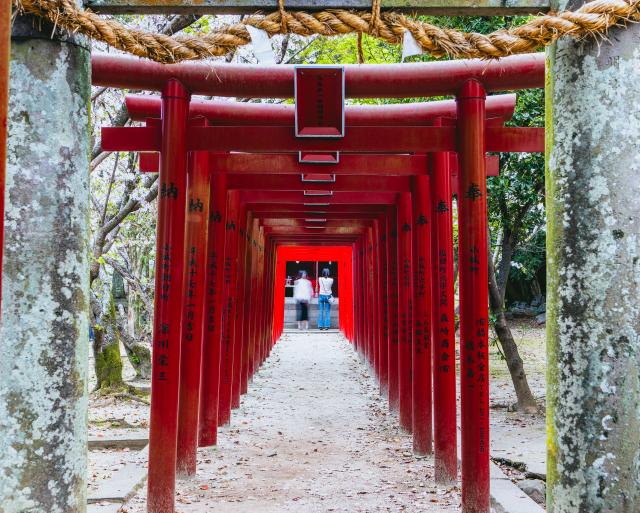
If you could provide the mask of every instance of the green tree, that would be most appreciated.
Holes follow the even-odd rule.
[[[505,295],[509,278],[512,274],[512,262],[518,251],[526,243],[543,229],[545,221],[543,205],[544,199],[544,157],[540,154],[511,154],[500,154],[500,176],[488,178],[488,206],[490,238],[489,271],[489,294],[490,306],[494,319],[494,328],[502,349],[516,392],[518,409],[529,411],[537,410],[537,404],[528,384],[523,362],[505,316]],[[518,126],[544,126],[543,103],[543,90],[528,90],[519,92],[517,108],[510,124]],[[533,246],[536,251],[532,258],[540,260],[544,253],[544,248]]]

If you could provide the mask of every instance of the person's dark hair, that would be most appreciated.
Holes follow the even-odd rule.
[[[298,278],[306,278],[307,274],[308,273],[304,270],[299,270],[298,273]]]
[[[330,275],[330,270],[328,268],[324,268],[322,271],[322,276],[325,277],[329,277]]]

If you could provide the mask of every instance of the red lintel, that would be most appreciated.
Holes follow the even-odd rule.
[[[491,61],[477,59],[414,63],[356,66],[346,66],[345,78],[346,96],[351,98],[416,97],[456,95],[463,83],[471,79],[480,80],[488,92],[544,87],[544,54],[525,54]],[[170,78],[177,78],[193,94],[250,98],[294,98],[294,78],[293,65],[263,66],[216,64],[205,62],[189,62],[173,65],[165,65],[133,57],[109,54],[92,54],[92,84],[96,85],[129,89],[160,90]]]
[[[394,205],[397,199],[397,194],[392,192],[374,192],[366,194],[355,192],[337,192],[330,196],[311,197],[307,196],[303,196],[302,192],[294,191],[277,192],[257,191],[243,191],[241,194],[241,202],[247,203],[295,204],[301,206],[306,205],[312,210],[323,209],[325,205],[356,205],[360,204],[371,205]]]
[[[345,126],[406,125],[410,126],[431,125],[436,117],[456,118],[456,104],[454,100],[445,100],[441,101],[420,102],[384,105],[361,105],[345,107]],[[228,102],[205,100],[194,98],[190,104],[190,116],[205,116],[211,125],[238,125],[249,126],[253,125],[290,126],[294,124],[294,105],[265,103]],[[129,116],[136,121],[143,121],[148,118],[160,118],[160,97],[148,95],[127,95],[125,100]],[[498,118],[503,121],[511,119],[515,106],[516,94],[501,94],[487,97],[486,104],[487,118]]]
[[[300,175],[282,175],[262,173],[249,175],[232,175],[227,178],[227,189],[275,191],[323,190],[340,191],[353,191],[372,192],[381,190],[398,192],[411,190],[410,177],[404,176],[371,176],[345,175],[337,177],[335,182],[325,183],[302,182]],[[265,169],[268,169],[268,162],[265,158]]]
[[[456,151],[455,127],[349,127],[344,138],[337,140],[295,138],[292,127],[253,127],[189,127],[188,139],[190,151],[235,152],[269,152],[330,151],[376,153],[419,153],[443,151]],[[544,128],[488,127],[486,129],[486,152],[544,152]],[[160,130],[156,127],[104,127],[102,131],[102,149],[106,151],[138,151],[147,152],[160,151]]]

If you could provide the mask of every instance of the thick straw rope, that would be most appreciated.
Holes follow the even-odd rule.
[[[283,1],[279,0],[279,11],[266,15],[256,15],[245,18],[242,23],[228,25],[210,33],[194,36],[181,34],[170,36],[129,28],[113,19],[102,17],[90,11],[78,9],[73,0],[12,0],[18,10],[45,18],[55,25],[71,32],[78,32],[127,53],[165,63],[172,63],[224,55],[236,48],[250,43],[250,37],[245,25],[250,25],[266,31],[270,35],[281,33],[290,33],[306,36],[314,35],[333,36],[354,33],[365,33],[399,45],[407,29],[425,52],[437,57],[448,56],[454,58],[495,58],[534,51],[552,43],[562,36],[581,38],[588,36],[604,36],[612,26],[640,21],[640,0],[597,0],[584,4],[579,10],[539,16],[521,26],[497,31],[487,35],[445,29],[392,12],[379,12],[379,2],[373,6],[372,12],[329,10],[311,13],[285,11]]]

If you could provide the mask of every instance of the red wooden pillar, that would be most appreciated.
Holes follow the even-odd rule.
[[[354,346],[357,352],[362,354],[362,312],[363,308],[362,299],[362,288],[361,269],[360,262],[362,249],[361,240],[359,240],[354,244],[353,263],[353,273],[355,286],[354,297],[355,330]]]
[[[381,264],[379,256],[380,252],[379,245],[379,232],[380,228],[378,220],[374,220],[372,230],[372,245],[373,275],[372,292],[374,296],[375,304],[375,309],[373,323],[375,346],[375,369],[379,385],[381,378],[381,361],[382,329],[381,317],[382,307],[382,296],[383,292],[380,288],[380,281],[379,277]]]
[[[366,305],[367,307],[365,289],[366,285],[365,281],[364,264],[364,241],[361,236],[359,243],[358,259],[359,289],[359,301],[361,306],[359,310],[360,338],[359,347],[361,355],[366,359],[368,352],[367,353],[366,327],[365,321],[366,315]]]
[[[198,444],[200,396],[205,298],[205,270],[207,258],[207,230],[209,214],[210,176],[208,166],[208,152],[192,152],[189,156],[189,167],[187,177],[187,192],[186,243],[185,292],[182,325],[182,333],[177,460],[177,473],[185,477],[196,474],[196,456]]]
[[[265,292],[265,297],[269,308],[268,317],[269,328],[268,333],[268,343],[263,360],[268,357],[276,340],[272,335],[275,322],[274,311],[275,313],[275,305],[273,300],[273,296],[270,292],[278,285],[276,279],[277,246],[276,245],[271,238],[267,236],[267,244],[269,248],[269,271],[270,277],[269,286]]]
[[[268,331],[268,314],[269,308],[267,300],[267,292],[270,288],[268,283],[270,278],[269,272],[267,242],[265,236],[264,227],[260,226],[260,245],[259,249],[260,253],[259,266],[261,274],[260,285],[261,309],[260,330],[259,337],[260,343],[253,366],[252,376],[261,365],[267,348],[267,339],[266,334]]]
[[[235,296],[237,274],[238,226],[239,206],[239,191],[230,191],[228,195],[227,212],[227,220],[225,226],[225,251],[223,269],[223,288],[221,348],[221,377],[219,391],[219,407],[218,414],[219,418],[218,425],[224,425],[230,422],[232,384],[233,374],[234,340]]]
[[[243,277],[241,285],[242,290],[241,293],[242,301],[239,305],[239,323],[238,332],[241,334],[239,379],[238,402],[236,407],[239,406],[240,396],[247,392],[247,376],[249,348],[252,335],[251,317],[251,313],[255,305],[255,299],[251,295],[253,283],[252,254],[252,232],[253,218],[248,218],[244,236],[245,240],[245,249],[243,269]]]
[[[276,343],[282,333],[284,321],[284,303],[285,293],[284,289],[286,276],[286,263],[280,252],[276,246],[275,251],[275,276],[274,281],[275,285],[272,289],[272,297],[271,302],[273,306],[273,317],[272,344]]]
[[[360,290],[362,306],[360,323],[361,321],[363,355],[368,363],[369,357],[369,350],[368,327],[367,321],[369,304],[367,290],[366,243],[366,238],[362,237],[361,244],[359,270],[360,268],[361,292]]]
[[[209,446],[217,444],[218,411],[221,358],[222,293],[223,285],[223,267],[227,203],[226,174],[215,173],[211,181],[206,281],[205,314],[205,335],[203,344],[203,369],[201,383],[200,423],[199,446]]]
[[[248,333],[246,337],[245,351],[246,359],[243,363],[243,388],[242,393],[246,393],[251,373],[251,368],[256,344],[257,332],[257,320],[260,306],[258,286],[258,252],[257,248],[258,228],[259,219],[253,219],[251,226],[251,240],[249,248],[249,258],[250,280],[246,289],[246,300],[248,312],[245,314],[248,329]]]
[[[263,277],[262,290],[262,297],[263,309],[261,329],[260,346],[256,362],[254,362],[254,374],[262,364],[268,352],[268,345],[271,338],[270,335],[271,330],[269,320],[271,316],[271,309],[269,299],[269,293],[272,289],[271,282],[271,271],[270,244],[262,226],[261,228],[262,247],[261,256],[263,261],[262,266]]]
[[[160,164],[155,285],[153,339],[152,388],[150,415],[148,489],[148,513],[173,513],[175,485],[180,370],[181,316],[183,307],[184,241],[187,162],[186,140],[190,95],[179,81],[171,79],[162,90],[162,136]]]
[[[275,321],[274,315],[275,309],[272,292],[277,285],[276,276],[276,246],[268,235],[265,234],[265,245],[268,250],[267,254],[268,258],[268,262],[267,267],[269,275],[268,285],[265,291],[265,301],[267,305],[267,329],[265,333],[265,349],[262,357],[262,361],[268,357],[275,340],[273,333]]]
[[[389,334],[388,341],[388,398],[390,410],[397,410],[399,402],[398,373],[398,343],[399,339],[398,306],[398,242],[397,219],[397,207],[389,207],[386,226],[387,240],[387,288],[389,300],[388,317]]]
[[[266,277],[265,269],[264,248],[264,234],[263,227],[258,226],[257,231],[256,262],[257,276],[256,281],[257,285],[256,290],[257,305],[254,317],[254,330],[255,334],[250,359],[249,376],[250,380],[261,364],[261,358],[264,341],[265,323],[264,325],[266,306],[264,300],[265,281]]]
[[[489,480],[489,405],[488,382],[488,285],[487,228],[485,149],[485,91],[479,82],[471,80],[464,84],[457,98],[458,155],[459,161],[459,249],[460,317],[461,402],[462,458],[462,513],[488,513],[490,509]]]
[[[362,357],[366,360],[368,359],[368,350],[367,341],[366,322],[365,324],[367,304],[365,292],[366,285],[365,260],[365,242],[364,237],[360,237],[359,243],[358,260],[358,268],[360,288],[359,292],[361,308],[359,313],[360,315],[360,325],[361,335],[360,346],[359,346]]]
[[[375,273],[374,244],[374,237],[373,228],[369,227],[366,233],[366,279],[365,293],[368,301],[368,306],[366,324],[368,329],[369,351],[369,364],[376,379],[378,378],[377,371],[378,356],[376,320],[377,308],[377,302],[374,273]]]
[[[449,161],[449,154],[445,152],[432,153],[432,197],[431,201],[432,219],[432,253],[433,257],[432,304],[433,317],[432,332],[433,362],[434,465],[436,483],[451,484],[457,481],[456,376],[454,280],[452,208],[452,194]]]
[[[380,250],[380,231],[381,229],[379,220],[374,220],[372,229],[373,239],[373,282],[373,287],[372,292],[375,299],[375,316],[373,324],[374,328],[375,344],[376,349],[375,352],[376,358],[375,365],[376,375],[380,387],[382,382],[382,323],[382,310],[383,296],[384,292],[381,288],[381,280],[380,275],[381,271]]]
[[[432,223],[430,189],[430,178],[427,174],[414,177],[413,215],[414,225],[414,307],[413,374],[413,448],[417,454],[430,454],[432,450],[432,432],[431,337],[432,314],[431,307],[431,281],[432,265],[430,232]]]
[[[412,427],[412,378],[411,374],[412,368],[413,320],[412,229],[413,231],[411,192],[399,193],[398,210],[398,297],[399,331],[398,354],[399,414],[400,426],[411,433]]]
[[[380,359],[379,368],[380,390],[382,395],[388,394],[388,346],[389,330],[388,317],[389,295],[386,281],[388,269],[387,264],[387,224],[386,219],[383,215],[377,222],[377,241],[379,268],[377,275],[378,288],[380,300],[380,312],[379,316],[380,336]]]
[[[237,277],[235,283],[235,313],[233,321],[234,325],[233,354],[233,368],[231,405],[234,409],[239,407],[242,387],[241,371],[243,363],[246,328],[244,316],[246,310],[245,291],[245,284],[248,277],[246,262],[247,250],[247,211],[245,205],[241,205],[238,223],[238,242]]]
[[[259,270],[259,257],[258,250],[259,228],[259,219],[253,219],[250,223],[250,236],[248,262],[248,268],[250,273],[248,282],[245,291],[247,310],[245,314],[248,330],[245,343],[245,351],[246,357],[243,363],[243,374],[242,393],[246,393],[251,375],[251,369],[258,336],[258,320],[260,313]]]

